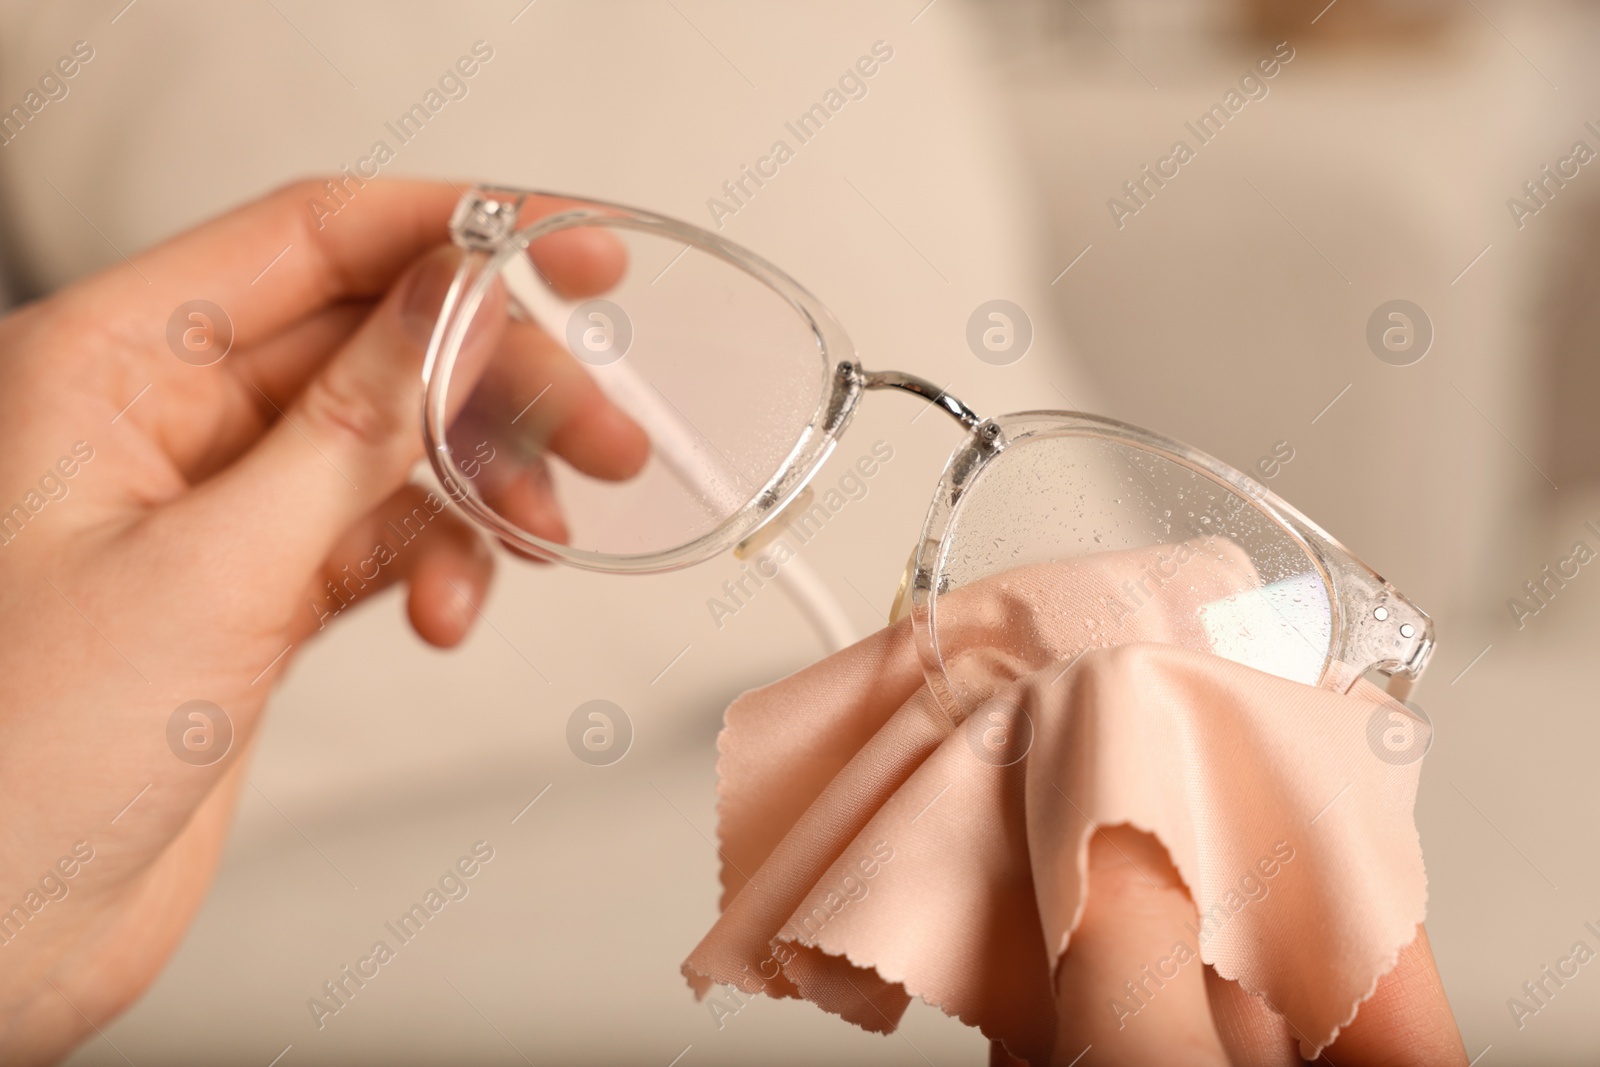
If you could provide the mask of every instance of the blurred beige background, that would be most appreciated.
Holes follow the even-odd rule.
[[[45,291],[293,177],[350,165],[477,40],[495,57],[385,172],[479,178],[610,198],[706,224],[706,200],[880,39],[895,55],[855,101],[724,229],[809,285],[849,328],[866,363],[922,372],[984,412],[1078,405],[1181,438],[1246,470],[1287,440],[1296,457],[1270,483],[1436,616],[1441,647],[1418,697],[1438,728],[1417,812],[1431,878],[1429,932],[1470,1053],[1483,1064],[1593,1063],[1600,978],[1578,977],[1519,1031],[1504,1003],[1600,918],[1600,860],[1586,844],[1596,803],[1593,639],[1600,585],[1586,570],[1519,631],[1505,602],[1600,520],[1600,432],[1592,415],[1600,168],[1586,166],[1518,229],[1505,203],[1600,122],[1594,56],[1600,14],[1588,3],[1401,0],[1025,0],[747,6],[719,0],[319,5],[303,0],[203,4],[115,0],[0,7],[0,100],[14,100],[78,39],[96,56],[0,159],[5,268],[17,298]],[[668,576],[619,579],[508,563],[475,637],[447,656],[410,637],[393,596],[360,611],[299,659],[273,704],[218,886],[172,965],[146,998],[72,1063],[555,1063],[983,1063],[984,1041],[933,1009],[914,1005],[900,1038],[866,1036],[804,1004],[757,1001],[720,1027],[678,977],[678,964],[715,916],[714,735],[728,698],[816,659],[822,647],[777,591],[716,629],[704,604],[738,568],[731,558]],[[883,438],[896,458],[805,552],[864,634],[881,623],[955,429],[902,397],[872,397],[822,482]],[[470,893],[319,1031],[305,1002],[477,839],[497,849]],[[1120,229],[1106,203],[1282,40],[1295,58]],[[607,769],[582,765],[565,747],[566,716],[597,696],[625,707],[637,733],[628,757]],[[967,315],[993,297],[1020,303],[1037,329],[1032,351],[1008,368],[979,362],[963,339]],[[1407,368],[1381,363],[1364,339],[1369,314],[1393,298],[1420,304],[1436,332],[1428,356]]]

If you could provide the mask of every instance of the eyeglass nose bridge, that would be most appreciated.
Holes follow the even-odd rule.
[[[851,362],[840,363],[838,370],[840,375],[853,377],[861,388],[866,390],[897,389],[919,397],[948,414],[969,431],[980,432],[980,427],[986,425],[993,428],[993,433],[983,435],[991,439],[999,437],[999,427],[992,423],[988,423],[961,401],[930,381],[910,373],[892,370],[880,371],[868,371]]]

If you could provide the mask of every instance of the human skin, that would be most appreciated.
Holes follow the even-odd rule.
[[[1056,1060],[1064,1065],[1091,1044],[1094,1064],[1173,1063],[1243,1067],[1291,1067],[1301,1063],[1292,1024],[1206,966],[1184,966],[1135,1017],[1120,1021],[1106,1006],[1125,980],[1199,924],[1195,906],[1165,850],[1154,837],[1125,825],[1102,828],[1090,842],[1087,908],[1057,975],[1058,1030]],[[1468,1061],[1423,930],[1419,925],[1416,938],[1319,1061],[1346,1067],[1397,1067],[1404,1064],[1465,1065]]]
[[[425,491],[406,483],[420,454],[421,354],[455,264],[445,225],[459,193],[449,184],[372,182],[320,231],[304,208],[321,183],[291,186],[0,320],[0,517],[81,441],[94,453],[0,550],[0,853],[0,1064],[51,1064],[137,999],[168,959],[211,883],[268,694],[302,646],[317,635],[328,582],[368,555],[386,522],[412,512]],[[1193,967],[1140,1019],[1136,1035],[1112,1033],[1098,990],[1138,968],[1195,910],[1158,842],[1124,826],[1100,832],[1090,847],[1090,902],[1058,979],[1063,1064],[1090,1042],[1097,1062],[1298,1063],[1286,1024],[1216,976]],[[1329,1052],[1337,1064],[1466,1063],[1424,936],[1420,935]],[[403,582],[411,624],[426,641],[447,647],[463,639],[490,584],[492,558],[475,530],[446,509],[360,595]],[[645,462],[649,442],[553,345],[529,360],[530,373],[548,376],[549,447],[574,466],[598,477],[625,478]],[[200,296],[225,308],[236,331],[232,349],[216,364],[197,368],[175,356],[166,337],[173,309]],[[227,756],[205,767],[183,762],[167,745],[167,723],[178,706],[199,698],[224,708],[236,732]],[[566,296],[604,292],[623,267],[616,246],[573,239],[539,266]],[[8,932],[2,921],[80,841],[94,852],[63,884],[69,889]],[[559,535],[560,518],[549,499],[532,505],[527,526]]]
[[[0,909],[25,908],[0,935],[0,1063],[52,1063],[134,1001],[167,961],[212,880],[266,699],[300,648],[318,632],[328,581],[371,554],[387,520],[409,514],[426,492],[407,483],[420,453],[422,353],[455,264],[446,224],[458,194],[451,184],[372,182],[320,231],[304,207],[320,185],[290,186],[0,319],[0,509],[40,502],[41,476],[52,496],[0,549],[0,876]],[[448,647],[463,639],[489,586],[493,558],[474,529],[446,508],[360,594],[404,582],[411,625],[429,643]],[[551,378],[562,377],[549,445],[575,467],[600,477],[627,477],[648,458],[647,438],[585,378],[550,365]],[[166,337],[173,310],[198,297],[220,304],[234,324],[233,348],[217,363],[199,368],[177,357]],[[167,744],[168,719],[181,704],[201,698],[224,708],[236,733],[226,757],[206,767],[182,761]],[[569,296],[604,290],[621,269],[620,248],[577,238],[555,249],[544,271]],[[80,841],[94,854],[67,879],[56,866]],[[93,456],[66,479],[55,465],[77,445]],[[35,912],[25,905],[47,874],[51,899]]]

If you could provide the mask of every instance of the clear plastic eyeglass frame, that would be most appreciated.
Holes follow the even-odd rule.
[[[984,418],[932,383],[909,373],[864,370],[844,329],[814,296],[773,264],[709,231],[663,216],[622,206],[524,190],[479,186],[464,194],[451,221],[452,238],[465,252],[426,353],[423,427],[430,463],[457,505],[508,544],[533,557],[611,573],[654,573],[700,563],[736,546],[760,546],[834,449],[866,391],[894,388],[919,396],[954,418],[964,433],[941,476],[902,590],[928,682],[953,717],[964,715],[941,654],[939,597],[950,588],[964,506],[1010,454],[1049,455],[1039,444],[1116,456],[1136,492],[1164,477],[1177,486],[1175,500],[1227,497],[1230,514],[1249,514],[1250,528],[1305,558],[1294,562],[1293,600],[1321,581],[1308,597],[1327,618],[1314,644],[1318,660],[1296,679],[1343,692],[1369,671],[1388,676],[1390,693],[1402,700],[1420,676],[1434,647],[1430,618],[1315,524],[1254,479],[1195,449],[1122,422],[1079,412],[1034,411]],[[510,314],[534,322],[558,342],[567,335],[540,297],[511,265],[530,262],[530,245],[574,227],[597,227],[664,238],[715,258],[759,282],[798,316],[815,345],[817,394],[810,418],[767,480],[712,526],[683,544],[633,554],[597,551],[538,536],[502,515],[461,472],[460,460],[448,436],[453,410],[449,388],[472,322],[497,284],[507,292]],[[560,207],[523,219],[530,198]],[[1034,553],[1047,562],[1055,558],[1048,546]],[[1004,519],[985,515],[984,530]],[[655,444],[657,427],[645,425]]]

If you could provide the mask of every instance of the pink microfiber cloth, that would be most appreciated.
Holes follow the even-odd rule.
[[[702,997],[719,983],[774,996],[802,997],[870,1031],[892,1032],[914,994],[981,1030],[1013,1056],[1042,1065],[1056,1052],[1055,972],[1084,913],[1089,843],[1097,828],[1128,823],[1164,844],[1200,917],[1168,969],[1195,955],[1287,1019],[1308,1059],[1330,1044],[1414,938],[1426,910],[1426,881],[1413,813],[1421,762],[1396,758],[1374,739],[1396,722],[1425,731],[1377,688],[1361,681],[1347,694],[1288,681],[1193,648],[1192,611],[1142,610],[1116,634],[1127,642],[1073,649],[1085,611],[1104,613],[1105,592],[1140,563],[1131,555],[1021,570],[960,591],[966,633],[950,641],[988,690],[966,689],[976,708],[959,723],[941,708],[925,680],[907,620],[778,682],[743,695],[728,709],[719,744],[722,916],[684,964],[684,973]],[[1187,577],[1182,593],[1206,601],[1260,583],[1240,557],[1224,552]],[[1105,1011],[1135,1013],[1138,998],[1107,989]]]

